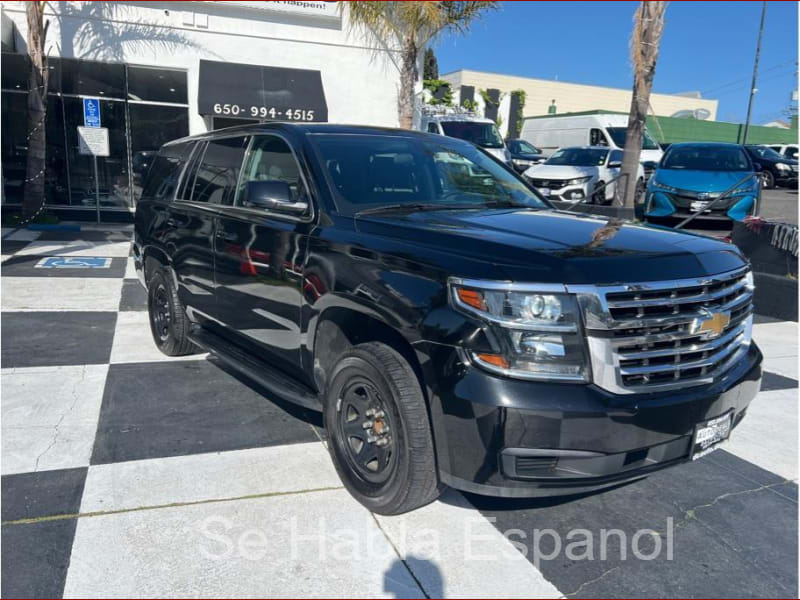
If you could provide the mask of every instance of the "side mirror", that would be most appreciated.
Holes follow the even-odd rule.
[[[761,163],[755,162],[753,163],[754,169],[757,173],[758,172],[762,171],[763,165],[762,167]]]
[[[247,195],[245,206],[253,208],[259,208],[294,214],[299,214],[305,211],[308,206],[306,202],[293,202],[291,190],[288,183],[284,181],[249,181],[247,184]]]
[[[608,168],[621,168],[622,164],[622,162],[620,161],[610,161],[608,164]]]

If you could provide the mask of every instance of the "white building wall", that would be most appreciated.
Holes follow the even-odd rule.
[[[455,91],[462,85],[475,86],[476,90],[493,88],[508,93],[520,88],[526,92],[526,102],[522,116],[535,116],[547,114],[551,101],[555,99],[558,113],[577,112],[591,110],[602,110],[629,113],[632,90],[579,84],[522,77],[467,70],[460,70],[440,76],[451,84]],[[680,110],[704,108],[710,112],[709,120],[715,120],[718,106],[717,100],[669,94],[652,93],[650,101],[654,114],[661,116],[669,116]]]
[[[261,2],[78,2],[50,1],[46,13],[50,21],[47,46],[50,55],[62,57],[178,68],[187,70],[191,134],[204,132],[211,124],[197,113],[197,94],[200,59],[267,66],[320,70],[331,122],[397,127],[397,96],[399,73],[390,53],[367,35],[350,28],[345,18],[330,15],[330,6],[322,17],[293,8],[291,2],[274,3],[287,6],[284,12],[262,9],[272,3]],[[4,2],[3,10],[15,23],[23,40],[27,32],[24,2]],[[318,1],[297,4],[320,5]]]

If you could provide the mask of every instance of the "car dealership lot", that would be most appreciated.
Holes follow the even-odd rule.
[[[405,597],[470,596],[585,596],[596,597],[667,596],[797,596],[797,324],[760,319],[753,335],[765,353],[765,384],[726,448],[705,458],[608,491],[577,497],[519,501],[449,493],[423,509],[398,517],[374,517],[344,491],[328,458],[318,414],[265,400],[256,388],[207,355],[170,359],[157,352],[150,338],[144,295],[128,260],[130,230],[122,225],[85,229],[75,234],[3,230],[2,243],[2,491],[2,596],[367,596]],[[778,204],[788,190],[764,192]],[[44,258],[61,256],[71,260],[46,262]],[[92,256],[111,260],[86,263]]]

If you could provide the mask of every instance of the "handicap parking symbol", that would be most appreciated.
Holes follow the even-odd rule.
[[[111,262],[111,258],[89,257],[44,257],[34,266],[37,268],[46,268],[63,269],[67,268],[90,269],[105,269],[110,267]]]

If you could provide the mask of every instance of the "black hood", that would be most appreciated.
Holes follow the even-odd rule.
[[[358,219],[357,226],[361,232],[412,242],[419,252],[419,262],[430,262],[432,255],[443,252],[494,264],[500,271],[496,279],[574,284],[583,283],[619,283],[700,277],[721,273],[740,267],[746,263],[736,246],[705,237],[639,225],[624,221],[552,210],[496,209],[495,210],[423,211],[400,215],[371,216]],[[462,277],[471,277],[469,261],[463,261],[463,272],[450,274]]]

